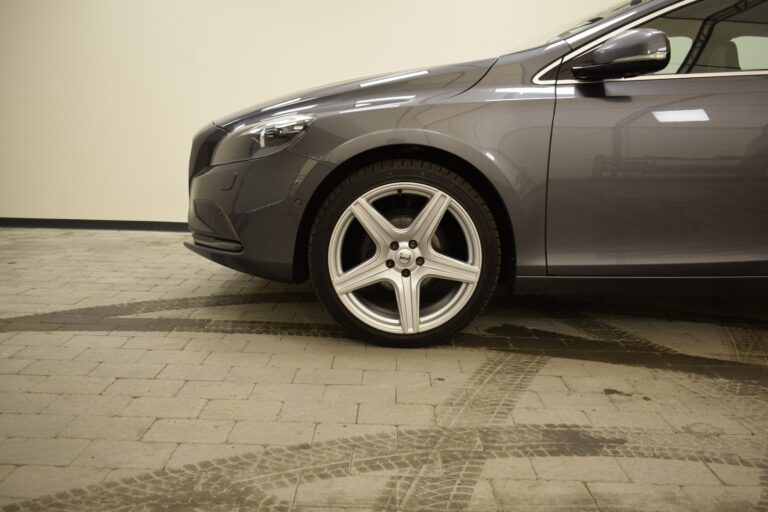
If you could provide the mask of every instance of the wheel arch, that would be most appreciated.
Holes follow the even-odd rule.
[[[402,158],[423,160],[451,169],[473,186],[488,204],[498,228],[502,246],[500,282],[511,283],[515,276],[515,246],[514,231],[507,206],[496,188],[488,177],[479,169],[465,159],[449,151],[436,147],[417,144],[396,144],[370,148],[340,161],[322,180],[313,192],[303,212],[298,231],[294,254],[294,277],[297,282],[304,282],[309,278],[308,263],[308,243],[313,221],[328,193],[352,173],[366,166],[379,161]]]

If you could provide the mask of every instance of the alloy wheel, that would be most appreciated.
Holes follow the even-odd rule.
[[[343,305],[359,320],[380,331],[399,334],[415,334],[436,328],[452,319],[470,300],[480,279],[482,264],[481,241],[473,221],[458,201],[442,190],[422,183],[398,182],[381,186],[367,192],[353,201],[340,217],[332,233],[328,249],[328,266],[333,288]]]

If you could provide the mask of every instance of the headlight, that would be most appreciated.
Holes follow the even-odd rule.
[[[307,130],[314,120],[315,116],[294,114],[279,117],[239,126],[221,140],[214,150],[211,165],[216,165],[268,156],[281,151],[297,140]]]

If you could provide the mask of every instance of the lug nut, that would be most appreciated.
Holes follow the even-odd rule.
[[[424,264],[425,262],[424,258],[422,257],[418,257],[416,260],[416,264],[420,266]]]
[[[409,242],[409,247],[412,249],[414,249],[418,247],[418,245],[417,241],[413,240],[412,240],[410,241]]]
[[[391,250],[395,251],[399,248],[399,244],[398,243],[393,241],[392,243],[391,241],[390,248]]]
[[[407,278],[408,277],[409,277],[411,273],[410,270],[406,269],[405,269],[403,270],[402,271],[402,276]]]
[[[395,266],[395,262],[392,260],[387,260],[386,263],[387,268],[393,268]]]

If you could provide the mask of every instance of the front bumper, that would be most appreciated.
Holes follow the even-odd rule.
[[[295,282],[303,279],[296,267],[295,251],[302,217],[307,201],[299,195],[297,185],[308,171],[318,165],[317,161],[285,151],[265,158],[210,167],[197,165],[190,168],[188,225],[194,237],[184,244],[194,252],[227,267],[253,275],[284,282]],[[197,139],[218,136],[214,127],[199,133],[192,148],[206,146]],[[192,161],[200,161],[199,156],[192,154]]]

